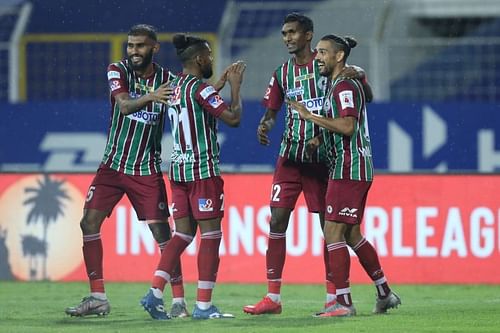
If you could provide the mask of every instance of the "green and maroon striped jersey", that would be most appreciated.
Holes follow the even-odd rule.
[[[324,110],[327,117],[336,118],[351,116],[356,118],[356,123],[354,132],[352,136],[348,136],[324,130],[324,140],[328,156],[330,168],[330,179],[345,179],[369,181],[373,181],[373,165],[370,140],[368,126],[365,97],[362,85],[358,80],[346,79],[336,79],[329,88],[324,103]]]
[[[274,72],[263,100],[263,104],[267,109],[280,110],[284,101],[285,97],[302,102],[310,112],[317,114],[321,114],[322,110],[323,100],[327,79],[320,75],[317,63],[314,58],[309,63],[301,65],[296,64],[295,59],[291,58]],[[309,121],[304,120],[300,118],[298,112],[287,106],[285,120],[285,130],[282,138],[280,150],[280,155],[294,161],[309,162],[313,162],[326,161],[324,149],[319,148],[310,160],[305,157],[305,144],[312,138],[320,134],[321,130],[318,126]]]
[[[108,65],[107,75],[110,88],[111,112],[111,122],[109,128],[107,142],[102,163],[115,170],[130,175],[149,175],[160,172],[161,155],[161,140],[164,127],[164,113],[167,107],[161,103],[151,103],[141,110],[126,116],[121,113],[115,96],[121,93],[127,93],[131,98],[135,99],[152,92],[162,84],[175,78],[172,73],[158,65],[154,63],[155,73],[147,78],[139,78],[128,65],[127,59],[119,62]]]
[[[187,182],[204,179],[220,175],[219,164],[219,146],[217,140],[217,117],[228,108],[214,87],[205,83],[193,75],[181,74],[171,83],[175,87],[174,96],[171,100],[168,112],[168,116],[170,120],[173,139],[173,148],[171,156],[170,173],[170,179],[174,181]]]

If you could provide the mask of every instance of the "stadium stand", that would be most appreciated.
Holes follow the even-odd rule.
[[[173,31],[187,31],[197,33],[207,33],[217,53],[216,73],[237,58],[245,60],[248,65],[245,81],[245,98],[260,100],[273,70],[289,56],[282,45],[279,31],[284,15],[292,10],[306,13],[315,20],[315,41],[324,34],[331,33],[356,36],[359,45],[349,61],[365,68],[373,85],[377,101],[399,101],[412,100],[435,101],[463,100],[468,101],[498,101],[500,97],[497,87],[500,81],[499,58],[500,39],[499,32],[500,2],[491,0],[478,0],[472,4],[464,0],[449,1],[439,0],[350,1],[346,0],[261,1],[235,0],[215,2],[212,15],[205,16],[200,2],[162,4],[154,3],[138,8],[128,1],[120,3],[120,20],[113,20],[117,9],[117,2],[87,1],[85,8],[58,6],[54,3],[41,0],[32,0],[34,9],[26,33],[15,48],[9,38],[13,32],[17,14],[4,8],[17,8],[28,1],[6,0],[0,4],[0,56],[4,59],[10,56],[10,73],[20,73],[12,76],[16,81],[0,81],[0,101],[7,101],[14,93],[19,101],[44,101],[74,99],[101,100],[106,98],[104,73],[106,64],[124,57],[127,26],[117,21],[134,23],[140,20],[156,25],[161,33],[162,47],[158,59],[176,72],[180,67],[169,42]],[[9,70],[6,62],[0,62],[0,75],[7,77]],[[47,21],[47,14],[53,19]]]
[[[429,59],[421,62],[410,73],[399,79],[391,82],[391,101],[445,101],[464,100],[476,102],[500,102],[500,70],[500,19],[484,19],[469,28],[463,25],[456,25],[462,36],[453,31],[447,31],[441,37],[430,40],[421,41],[417,44],[413,43],[405,45],[433,55]],[[393,62],[396,66],[407,61],[406,57],[398,59],[395,53]],[[437,32],[441,34],[442,29],[437,28]],[[448,23],[448,27],[454,25]]]
[[[287,57],[279,33],[283,15],[293,10],[305,12],[315,20],[315,39],[332,32],[339,34],[355,36],[359,43],[355,53],[351,56],[350,61],[365,68],[374,87],[376,101],[403,101],[407,100],[442,101],[457,99],[468,101],[500,101],[497,88],[500,77],[498,49],[499,45],[497,20],[500,15],[500,3],[489,0],[480,0],[473,3],[460,0],[455,1],[433,0],[358,1],[334,0],[335,1],[264,2],[258,6],[248,1],[231,1],[226,8],[219,31],[223,53],[221,68],[236,57],[246,59],[249,68],[259,69],[248,73],[245,95],[256,99],[261,98],[271,71]]]

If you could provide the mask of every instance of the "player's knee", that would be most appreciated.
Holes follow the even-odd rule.
[[[153,237],[158,243],[162,243],[167,241],[170,240],[171,236],[171,232],[169,224],[165,222],[162,222],[158,223],[152,223],[148,224],[149,228],[152,233]]]
[[[99,220],[95,219],[92,218],[86,215],[84,215],[81,220],[80,223],[80,227],[84,235],[94,234],[99,233],[101,224]]]
[[[288,224],[288,221],[284,221],[283,219],[275,218],[277,217],[272,217],[270,221],[270,231],[276,233],[282,233],[286,232]]]

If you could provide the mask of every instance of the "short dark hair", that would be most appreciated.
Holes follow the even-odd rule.
[[[338,36],[333,34],[329,34],[322,37],[321,40],[326,40],[331,41],[334,46],[336,50],[340,50],[344,51],[344,58],[343,60],[345,61],[349,55],[352,48],[356,47],[357,43],[357,42],[354,38],[349,36],[343,37]]]
[[[146,24],[136,24],[130,28],[129,33],[128,31],[128,36],[146,36],[153,40],[153,41],[157,42],[157,35],[156,30],[153,26]]]
[[[202,50],[206,49],[209,45],[207,40],[196,36],[192,36],[185,34],[181,33],[173,36],[173,40],[172,41],[176,49],[176,53],[182,63],[184,63],[200,53]]]
[[[304,15],[297,12],[293,12],[287,15],[286,15],[284,19],[283,24],[293,22],[298,22],[299,26],[302,28],[303,32],[307,32],[309,31],[314,32],[314,25],[312,19]]]

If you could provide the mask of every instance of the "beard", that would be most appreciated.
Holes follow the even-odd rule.
[[[208,66],[202,70],[202,75],[204,79],[209,79],[213,74],[213,70],[211,65],[209,66]]]
[[[146,69],[151,63],[152,62],[153,54],[153,50],[150,51],[150,52],[145,55],[140,63],[135,63],[132,61],[132,57],[130,54],[128,57],[128,62],[131,68],[138,71]]]

